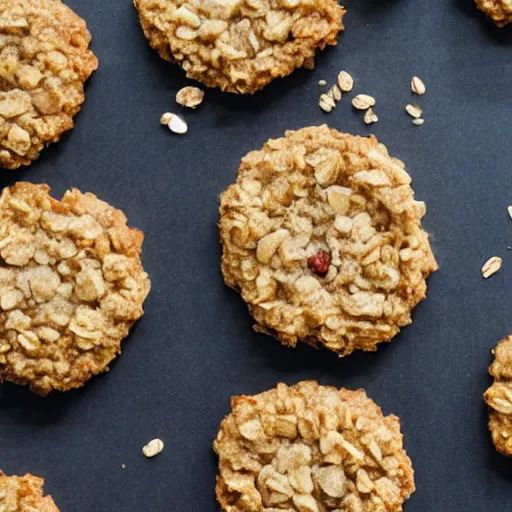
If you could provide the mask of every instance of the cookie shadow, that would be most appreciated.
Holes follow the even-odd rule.
[[[455,4],[462,13],[468,17],[479,19],[479,30],[481,34],[492,43],[499,45],[504,45],[508,46],[512,45],[512,24],[502,28],[497,27],[484,13],[477,8],[474,0],[454,0]]]

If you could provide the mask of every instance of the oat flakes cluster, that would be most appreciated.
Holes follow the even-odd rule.
[[[236,93],[254,93],[276,78],[286,76],[299,67],[313,68],[315,53],[329,45],[336,45],[338,33],[343,29],[342,19],[345,12],[336,0],[134,0],[144,32],[150,43],[164,59],[177,62],[185,71],[188,77],[199,81],[208,86]]]
[[[361,390],[353,391],[320,386],[315,382],[302,382],[293,387],[278,383],[277,388],[254,396],[241,396],[232,398],[232,412],[223,421],[213,447],[219,456],[219,475],[217,479],[217,496],[224,512],[402,512],[402,504],[415,491],[414,478],[411,462],[403,448],[399,419],[392,415],[384,417],[380,408]]]
[[[489,372],[494,379],[494,384],[484,393],[484,398],[491,409],[490,413],[489,426],[491,433],[493,442],[497,450],[505,455],[512,456],[512,335],[503,340],[501,340],[493,351],[495,359],[489,368]]]
[[[150,289],[150,282],[142,267],[140,256],[143,233],[127,227],[125,215],[91,194],[83,194],[76,189],[66,192],[61,202],[52,198],[46,185],[20,183],[4,190],[0,198],[0,379],[28,385],[36,392],[44,395],[55,389],[63,391],[80,386],[92,376],[108,369],[108,364],[120,351],[120,343],[128,334],[130,328],[143,314],[142,304]]]
[[[512,22],[512,0],[476,0],[476,3],[479,9],[489,16],[495,23],[498,27],[503,27]]]
[[[62,133],[73,128],[73,118],[79,111],[84,99],[84,83],[98,65],[97,59],[88,48],[91,38],[84,21],[58,0],[0,0],[0,167],[12,169],[29,164],[38,157],[40,152],[48,143],[58,141]]]
[[[0,510],[3,512],[59,512],[53,500],[50,496],[44,496],[43,489],[44,480],[35,476],[28,474],[23,477],[13,476],[5,476],[0,470]]]
[[[284,138],[268,141],[262,150],[252,152],[243,158],[236,182],[222,194],[220,210],[220,229],[223,246],[222,269],[226,284],[240,292],[257,323],[255,329],[275,336],[285,344],[295,346],[299,340],[326,347],[344,356],[356,349],[375,350],[378,343],[389,340],[411,321],[411,311],[426,294],[425,279],[437,266],[420,221],[425,212],[425,204],[414,200],[409,177],[402,162],[389,156],[386,148],[373,137],[365,138],[340,133],[323,125],[286,133]]]

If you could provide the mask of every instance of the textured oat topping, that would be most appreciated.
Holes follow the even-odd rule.
[[[0,198],[0,378],[29,386],[37,393],[46,394],[55,389],[63,391],[80,386],[92,376],[108,369],[108,364],[121,351],[120,345],[132,325],[143,313],[142,304],[149,291],[150,283],[139,258],[144,234],[127,226],[124,214],[90,194],[83,194],[76,189],[66,192],[61,202],[51,198],[48,186],[18,183],[4,190]]]
[[[425,204],[414,200],[409,177],[402,162],[389,156],[386,148],[373,137],[365,138],[340,133],[323,125],[286,133],[284,138],[268,141],[262,150],[252,152],[243,158],[235,184],[222,193],[220,211],[220,232],[223,245],[222,270],[226,284],[240,291],[257,323],[255,329],[275,336],[285,344],[295,346],[299,340],[326,347],[344,356],[356,349],[375,350],[378,343],[389,340],[411,321],[411,311],[426,294],[425,279],[437,266],[420,220],[426,212]],[[319,250],[331,255],[327,274],[316,272],[307,263]]]
[[[188,77],[199,81],[210,87],[218,87],[225,91],[237,93],[254,93],[276,78],[286,76],[299,67],[313,68],[315,53],[329,45],[337,45],[337,34],[343,29],[342,18],[345,12],[336,0],[134,0],[144,32],[150,43],[164,59],[176,62],[184,69]]]
[[[383,416],[381,409],[361,390],[353,391],[320,386],[315,382],[302,382],[293,387],[278,383],[277,388],[254,396],[239,396],[232,399],[232,411],[223,421],[213,446],[219,457],[219,475],[217,479],[217,497],[224,512],[402,512],[402,505],[415,490],[413,468],[403,446],[399,419],[395,416]]]
[[[505,455],[512,456],[512,335],[507,338],[501,340],[493,351],[495,359],[489,368],[489,372],[494,379],[494,384],[484,393],[484,398],[491,409],[490,413],[489,426],[493,442],[497,450]]]
[[[23,477],[13,476],[5,476],[0,470],[0,511],[5,512],[60,512],[51,497],[43,495],[43,488],[44,480],[35,476],[28,474]]]
[[[489,16],[495,23],[498,27],[503,27],[512,22],[512,0],[476,0],[476,3],[479,9]]]
[[[46,144],[58,141],[62,133],[73,127],[73,118],[79,111],[84,99],[84,82],[98,66],[98,60],[88,48],[91,38],[84,21],[58,0],[0,0],[0,166],[12,169],[29,164],[36,159]]]

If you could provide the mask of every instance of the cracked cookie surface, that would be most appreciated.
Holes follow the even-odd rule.
[[[512,23],[512,0],[476,0],[476,3],[479,9],[489,16],[498,27],[503,27],[511,23]]]
[[[150,281],[142,266],[140,254],[144,236],[142,232],[128,227],[125,215],[89,193],[83,194],[76,189],[66,192],[60,202],[50,196],[48,186],[20,182],[4,190],[0,198],[0,379],[30,386],[33,391],[43,395],[53,390],[63,391],[82,386],[89,378],[108,369],[108,365],[121,351],[121,342],[128,334],[131,327],[143,314],[142,305],[150,289]]]
[[[494,382],[490,388],[484,393],[484,399],[490,408],[489,423],[489,428],[491,433],[492,439],[497,451],[508,456],[512,456],[512,335],[507,338],[500,341],[493,351],[495,359],[489,368],[490,375],[494,378]]]
[[[287,76],[300,67],[313,68],[316,51],[337,44],[338,33],[343,29],[342,19],[345,12],[336,0],[134,0],[144,32],[152,47],[157,50],[163,59],[176,62],[185,70],[187,77],[197,80],[210,87],[218,87],[224,91],[247,94],[259,90],[276,78]]]
[[[325,126],[287,132],[284,138],[267,141],[262,150],[251,152],[243,158],[235,183],[221,195],[220,232],[223,246],[222,271],[226,284],[240,292],[256,322],[255,329],[273,335],[286,345],[295,346],[299,340],[327,348],[344,357],[356,349],[375,351],[377,343],[390,340],[402,327],[411,323],[411,311],[426,294],[426,277],[438,268],[420,221],[426,211],[425,204],[414,200],[409,177],[402,162],[389,156],[386,148],[373,137],[365,138],[340,133]]]
[[[44,496],[43,488],[44,480],[29,474],[22,477],[14,476],[7,476],[0,471],[0,509],[3,512],[59,512],[59,510],[50,496]]]
[[[300,383],[292,387],[279,383],[276,388],[254,396],[232,397],[232,411],[222,422],[213,447],[219,457],[219,473],[216,490],[223,512],[398,512],[415,489],[413,467],[404,449],[399,419],[394,415],[383,416],[381,409],[361,390],[353,391],[320,386],[314,381]]]
[[[98,60],[88,48],[91,38],[84,21],[59,0],[0,0],[0,167],[15,169],[23,165],[28,165],[38,157],[41,151],[48,143],[58,141],[62,134],[73,127],[73,118],[79,111],[84,100],[84,83],[98,66]]]

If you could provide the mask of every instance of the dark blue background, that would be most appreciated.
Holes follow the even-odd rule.
[[[160,114],[175,107],[174,94],[187,82],[179,69],[160,60],[144,40],[134,8],[128,0],[69,0],[69,4],[88,21],[100,67],[87,86],[87,99],[74,130],[26,170],[0,173],[2,187],[19,180],[49,183],[59,197],[70,186],[93,192],[126,212],[132,225],[145,230],[144,263],[154,282],[145,314],[124,346],[124,353],[108,374],[95,379],[83,390],[41,398],[10,384],[0,385],[0,467],[8,473],[42,475],[62,512],[111,511],[136,512],[208,512],[218,510],[214,500],[216,461],[210,447],[220,420],[228,412],[230,395],[261,392],[282,380],[291,384],[303,379],[317,379],[324,384],[365,389],[384,410],[401,416],[406,448],[416,469],[417,491],[405,507],[410,512],[506,511],[512,506],[512,461],[495,454],[486,428],[487,412],[480,396],[490,383],[487,373],[491,346],[512,331],[512,251],[512,224],[506,209],[512,202],[512,28],[497,30],[476,11],[471,0],[350,0],[342,44],[321,54],[315,72],[300,71],[290,78],[278,81],[253,97],[236,97],[209,90],[200,110],[186,113],[190,129],[188,136],[175,137],[159,125]],[[429,297],[415,312],[413,325],[375,354],[356,354],[342,361],[330,353],[303,346],[291,351],[269,337],[253,333],[247,309],[238,295],[223,286],[219,268],[220,248],[216,226],[219,194],[233,181],[241,156],[286,130],[326,122],[338,129],[360,134],[375,133],[394,155],[406,161],[418,199],[428,202],[426,222],[441,269],[429,281]],[[346,99],[332,114],[324,115],[317,106],[320,78],[332,82],[342,68],[355,77],[357,91],[375,95],[380,122],[368,129]],[[157,435],[166,442],[166,450],[155,460],[145,460],[140,453],[141,446]],[[484,282],[480,274],[481,263],[494,254],[504,257],[501,273]],[[425,126],[415,129],[403,108],[411,99],[425,106]],[[414,73],[423,78],[429,91],[421,99],[411,97],[409,82]]]

